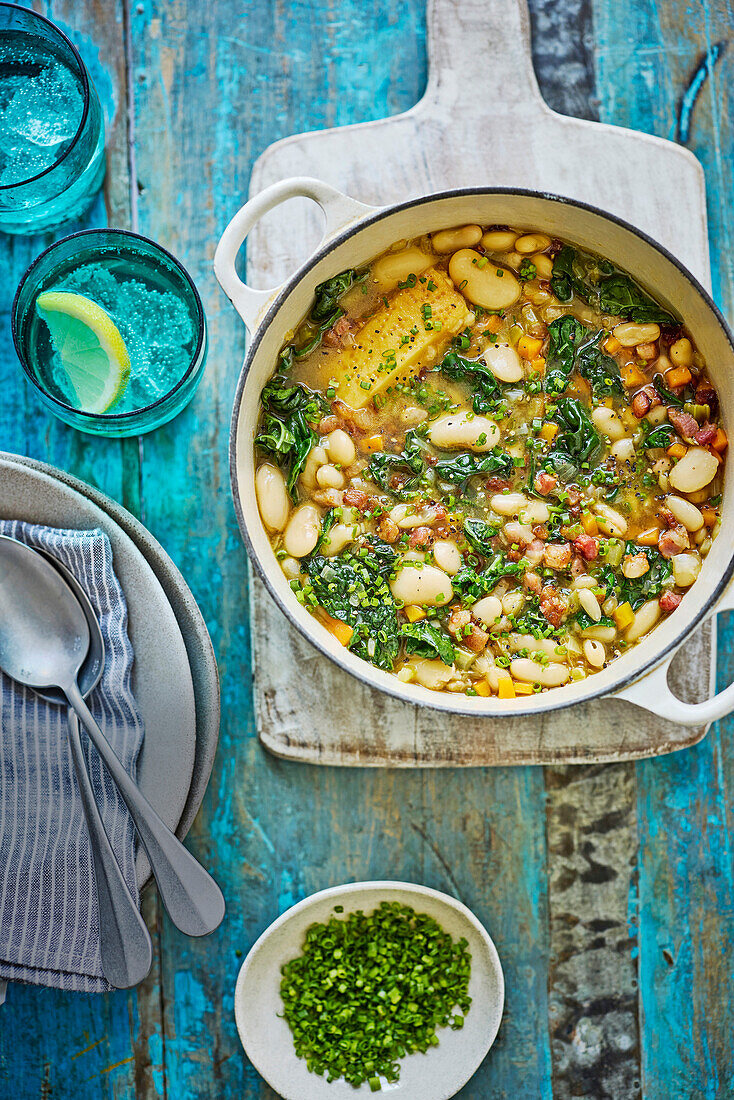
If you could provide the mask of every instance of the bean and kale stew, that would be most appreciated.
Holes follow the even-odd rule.
[[[538,231],[468,225],[398,243],[363,270],[349,270],[317,286],[311,310],[280,353],[275,374],[262,391],[258,434],[256,488],[261,517],[296,598],[355,654],[401,679],[438,691],[507,698],[544,691],[594,674],[643,638],[660,619],[673,613],[696,578],[718,530],[726,434],[719,421],[717,395],[682,321],[612,263]]]

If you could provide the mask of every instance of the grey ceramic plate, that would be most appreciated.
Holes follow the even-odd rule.
[[[110,516],[139,549],[155,574],[167,596],[178,622],[188,654],[195,695],[196,719],[196,741],[193,776],[182,815],[175,830],[181,840],[186,835],[201,805],[212,770],[218,741],[220,718],[220,694],[216,660],[205,622],[196,602],[182,575],[160,544],[136,518],[119,504],[96,489],[62,470],[28,457],[0,452],[0,460],[6,459],[45,473],[55,478],[90,500]]]
[[[0,458],[0,516],[62,527],[84,528],[101,527],[108,535],[112,545],[115,568],[128,602],[130,636],[135,653],[133,689],[145,723],[146,734],[139,761],[138,778],[140,787],[168,825],[174,830],[181,820],[191,786],[196,746],[196,717],[194,691],[188,656],[179,624],[164,591],[140,550],[109,515],[85,496],[44,471],[26,467],[16,461]],[[145,883],[149,874],[148,862],[141,849],[137,865],[139,883]]]

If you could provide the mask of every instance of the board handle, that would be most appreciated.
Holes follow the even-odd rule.
[[[236,213],[222,234],[215,253],[214,269],[218,282],[242,318],[251,334],[256,330],[268,307],[277,296],[285,283],[267,290],[256,290],[241,280],[236,270],[236,259],[241,247],[258,221],[271,210],[292,198],[301,197],[310,199],[319,205],[325,215],[325,224],[321,244],[351,223],[378,209],[356,201],[322,181],[307,177],[295,177],[275,183],[252,198]]]
[[[546,113],[549,109],[541,96],[532,62],[529,15],[526,0],[434,0],[430,0],[427,16],[429,78],[423,104],[430,109],[432,104],[439,105],[443,114],[448,109],[460,110],[464,103],[482,104],[490,130],[493,116],[526,115],[529,109]]]
[[[695,725],[706,724],[724,717],[734,710],[734,683],[730,685],[707,700],[697,703],[686,703],[673,694],[668,683],[668,673],[677,649],[648,674],[616,693],[616,697],[635,704],[662,718],[681,725]],[[734,610],[734,581],[731,581],[710,614],[714,616],[722,612]]]

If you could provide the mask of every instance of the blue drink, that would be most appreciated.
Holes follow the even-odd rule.
[[[173,256],[150,240],[121,230],[91,230],[70,236],[48,248],[28,269],[17,292],[12,313],[13,336],[22,365],[45,405],[64,421],[81,430],[100,435],[119,436],[142,434],[173,418],[191,399],[201,378],[206,358],[206,326],[200,298],[188,274]],[[59,336],[49,326],[47,312],[39,306],[51,295],[82,296],[86,304],[104,312],[122,340],[129,369],[119,394],[104,412],[91,412],[81,404],[62,357]]]
[[[103,120],[99,99],[79,55],[69,40],[49,21],[27,9],[0,2],[0,230],[11,233],[33,233],[51,229],[84,213],[101,185],[105,169]]]

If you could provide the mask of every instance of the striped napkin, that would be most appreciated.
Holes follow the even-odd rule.
[[[90,846],[68,744],[66,708],[51,706],[0,673],[0,980],[22,981],[89,993],[110,989],[101,971],[98,918]],[[144,728],[131,691],[132,648],[127,631],[127,602],[114,572],[110,541],[103,531],[60,530],[13,521],[0,521],[0,533],[51,553],[70,569],[87,593],[98,615],[104,640],[106,660],[102,681],[86,701],[121,762],[134,778]],[[135,835],[129,814],[93,748],[84,744],[96,799],[108,835],[133,896],[138,898],[135,874]]]

